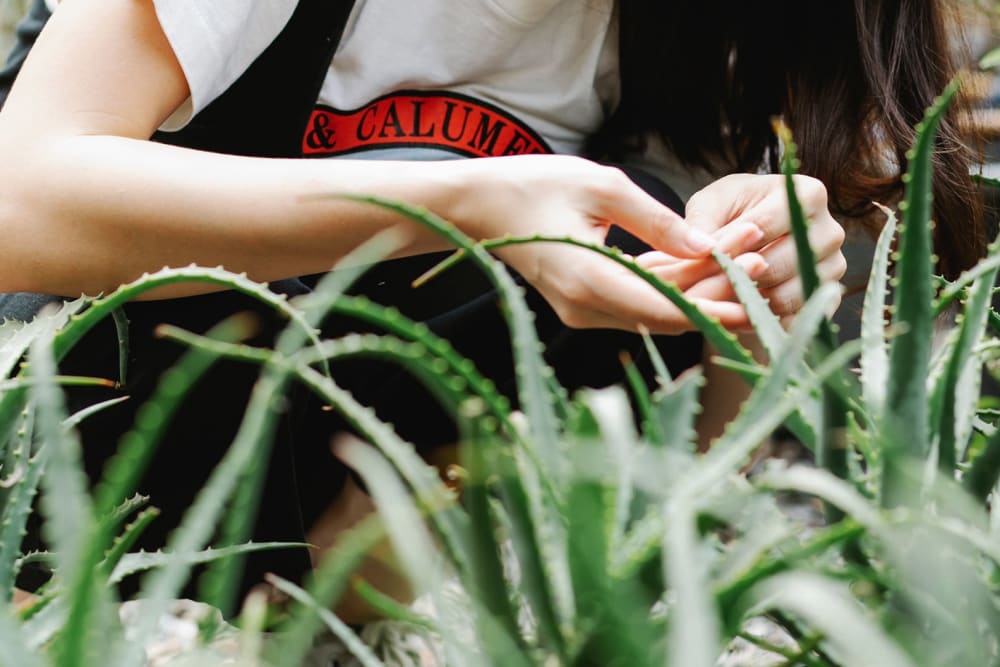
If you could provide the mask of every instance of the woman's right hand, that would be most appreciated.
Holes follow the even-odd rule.
[[[445,214],[476,238],[539,235],[573,238],[601,245],[613,223],[657,249],[680,258],[704,258],[716,247],[734,256],[753,277],[768,268],[761,255],[741,251],[760,237],[754,225],[730,226],[711,236],[688,225],[685,220],[642,190],[619,170],[570,156],[521,156],[453,162],[465,184]],[[497,254],[521,274],[543,295],[566,325],[576,328],[615,328],[635,331],[643,327],[655,333],[675,334],[694,329],[694,325],[668,299],[628,269],[589,250],[564,244],[540,243],[508,247]],[[681,264],[669,278],[680,290],[699,295],[692,299],[705,314],[718,318],[724,326],[738,330],[749,325],[743,307],[731,301],[729,284],[715,280],[695,263]]]

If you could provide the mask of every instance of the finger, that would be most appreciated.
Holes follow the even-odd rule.
[[[780,316],[779,320],[783,329],[789,331],[794,323],[798,315],[797,311],[796,313]],[[828,309],[826,314],[828,318],[832,318],[835,314],[842,302],[842,295],[838,294],[837,298],[833,301]]]
[[[779,315],[793,314],[801,309],[805,300],[800,276],[796,276],[773,287],[762,289],[761,293],[767,300],[772,311]],[[846,270],[846,262],[842,254],[838,253],[825,259],[817,265],[817,271],[822,282],[834,282],[842,278]]]
[[[763,232],[753,224],[733,224],[713,233],[717,241],[716,250],[733,257],[742,253],[747,246],[759,243],[763,238]],[[642,267],[649,270],[670,264],[695,261],[704,261],[708,262],[707,266],[717,266],[714,261],[707,258],[700,260],[683,259],[663,252],[654,250],[639,255],[636,259],[637,263]]]
[[[656,269],[650,272],[665,282],[671,282],[683,290],[694,289],[697,296],[730,300],[732,292],[729,278],[721,271],[721,267],[713,260],[710,267],[704,267],[700,265],[678,263]],[[734,259],[735,263],[752,279],[764,274],[768,267],[764,257],[755,253],[746,253]],[[713,296],[725,293],[725,296]]]
[[[759,285],[764,288],[775,286],[794,277],[799,271],[797,250],[793,238],[786,235],[771,243],[760,251],[769,265],[768,270],[758,278]],[[832,219],[829,223],[814,225],[809,228],[809,242],[817,261],[821,263],[839,255],[843,259],[840,250],[844,236],[842,227]]]
[[[615,184],[601,199],[601,217],[622,227],[650,245],[653,249],[664,251],[678,257],[691,258],[705,257],[716,247],[716,240],[707,233],[687,224],[683,218],[665,206],[622,174]]]
[[[830,214],[827,208],[827,194],[824,186],[815,179],[804,177],[796,180],[796,187],[805,216],[809,222],[809,235],[811,245],[824,238],[838,246],[843,243],[843,229]],[[782,179],[782,187],[772,191],[758,202],[750,206],[737,217],[734,222],[755,224],[763,231],[761,246],[748,248],[755,250],[791,232],[791,221],[787,195]]]
[[[694,324],[670,300],[644,281],[616,265],[611,271],[603,267],[589,272],[593,279],[576,289],[565,299],[553,304],[560,317],[568,326],[576,328],[613,328],[638,331],[640,326],[644,326],[654,333],[677,334],[695,329]],[[739,304],[698,300],[705,313],[717,318],[726,326],[736,327],[743,326],[746,321],[745,311]]]
[[[725,227],[736,219],[748,208],[765,196],[774,185],[768,183],[771,177],[742,174],[736,174],[721,178],[698,191],[689,198],[685,210],[685,219],[693,226],[708,232],[712,232]]]

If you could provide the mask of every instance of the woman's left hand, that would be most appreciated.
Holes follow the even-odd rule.
[[[736,174],[719,179],[693,195],[686,206],[686,220],[690,225],[722,238],[729,236],[740,239],[738,246],[726,248],[723,241],[718,245],[735,258],[744,253],[759,253],[769,266],[755,278],[762,295],[769,300],[772,311],[782,317],[796,314],[804,302],[802,284],[798,273],[796,248],[790,233],[790,218],[784,176]],[[819,180],[805,176],[794,176],[794,184],[805,214],[810,223],[808,233],[810,244],[815,254],[819,276],[824,281],[838,281],[846,272],[846,261],[841,251],[845,236],[844,228],[829,213],[826,188]],[[666,281],[682,274],[690,276],[703,271],[707,277],[717,270],[713,260],[682,260],[661,252],[652,251],[639,256],[636,261]],[[714,281],[728,281],[724,275],[715,275],[702,281],[696,289],[715,289]],[[731,231],[749,226],[758,228],[761,233],[732,235]]]

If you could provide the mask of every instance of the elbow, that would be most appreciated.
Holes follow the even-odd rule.
[[[61,250],[58,235],[47,231],[45,208],[48,196],[46,180],[37,176],[37,165],[31,151],[0,138],[0,250],[0,293],[23,292],[52,293],[51,278],[57,274],[51,260]]]

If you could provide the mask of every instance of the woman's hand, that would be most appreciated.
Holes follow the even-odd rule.
[[[709,185],[692,196],[686,207],[686,221],[693,226],[709,233],[717,233],[731,227],[753,226],[760,230],[760,236],[744,247],[745,251],[759,253],[768,266],[755,277],[761,292],[768,299],[773,312],[782,317],[794,315],[804,303],[802,286],[797,267],[797,256],[790,230],[790,219],[784,177],[779,175],[758,175],[738,174],[725,177]],[[828,211],[826,189],[818,180],[804,176],[795,176],[796,191],[810,224],[808,233],[811,246],[816,256],[818,272],[822,281],[838,281],[846,272],[846,261],[841,251],[845,235],[842,227]],[[652,252],[639,257],[639,263],[659,275],[668,277],[680,271],[694,276],[699,270],[710,271],[711,267],[676,258],[664,253]],[[717,297],[729,283],[722,275],[708,276],[691,290],[692,296],[698,296],[701,290],[709,290]]]
[[[700,231],[632,183],[620,170],[567,156],[531,156],[464,161],[454,167],[462,172],[466,186],[446,214],[476,238],[531,235],[566,236],[601,245],[613,223],[665,254],[694,261],[675,267],[669,278],[707,314],[716,317],[728,328],[743,328],[748,324],[743,307],[730,301],[731,288],[713,261],[707,258],[713,247],[737,248],[759,239],[759,230],[754,225],[731,225],[727,229]],[[694,328],[691,322],[661,294],[628,269],[585,249],[550,242],[507,247],[498,253],[540,291],[567,325],[578,328],[615,328],[633,330],[643,326],[656,333],[680,333]],[[751,253],[737,259],[751,275],[761,276],[767,267],[761,256]],[[715,266],[714,271],[705,266],[706,261]]]

